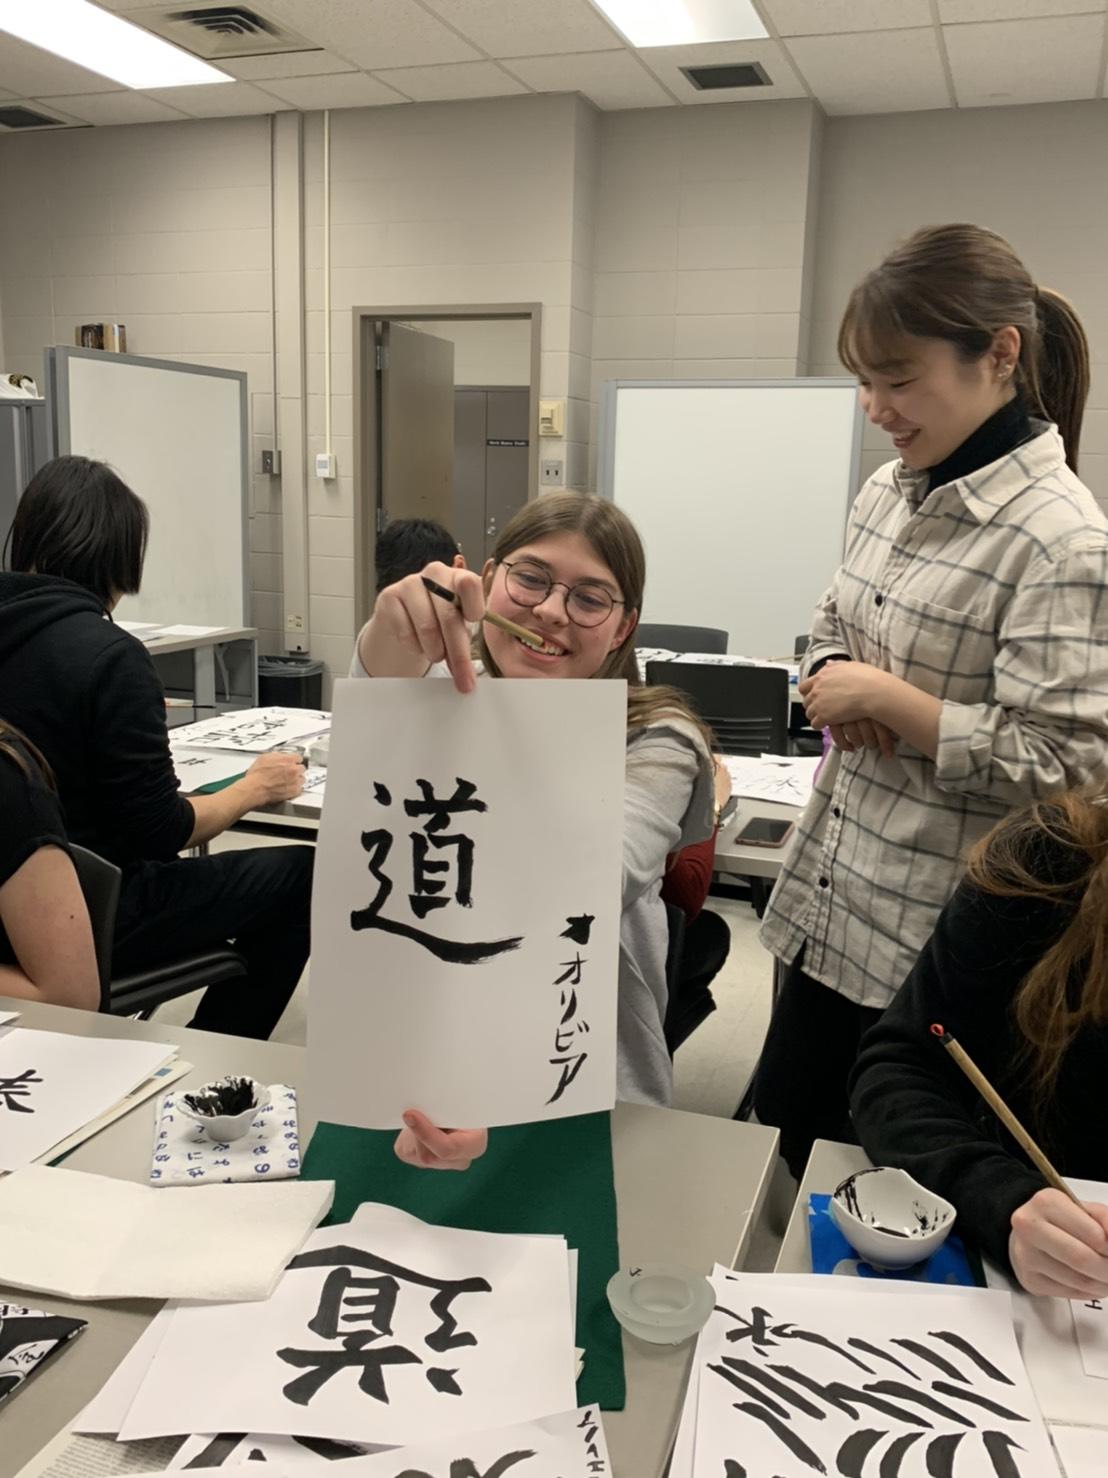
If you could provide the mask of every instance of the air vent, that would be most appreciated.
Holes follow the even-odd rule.
[[[247,5],[229,4],[195,5],[183,10],[177,6],[161,11],[128,12],[128,19],[161,36],[193,54],[213,62],[240,57],[296,52],[317,51],[323,49],[298,34],[276,24]]]
[[[771,79],[762,66],[757,62],[702,66],[688,66],[680,69],[696,89],[709,90],[759,87],[772,85]]]
[[[0,127],[11,130],[46,128],[60,128],[71,126],[62,120],[35,111],[24,106],[17,105],[13,106],[0,106]]]

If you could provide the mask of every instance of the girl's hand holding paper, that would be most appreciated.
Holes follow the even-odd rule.
[[[488,1134],[486,1129],[452,1130],[438,1128],[423,1114],[415,1110],[408,1110],[403,1116],[407,1127],[400,1131],[394,1146],[397,1157],[413,1167],[446,1170],[467,1170],[473,1161],[485,1153],[488,1142]]]

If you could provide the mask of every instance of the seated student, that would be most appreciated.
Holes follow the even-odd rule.
[[[100,1003],[100,986],[91,925],[83,895],[68,848],[60,806],[44,761],[29,742],[0,719],[0,919],[0,995],[96,1011]]]
[[[623,678],[628,682],[625,836],[618,1017],[618,1093],[623,1100],[668,1104],[673,1073],[663,1031],[668,924],[659,893],[668,854],[711,833],[713,808],[713,768],[706,734],[679,694],[669,689],[641,686],[632,642],[644,588],[645,562],[639,537],[625,514],[606,499],[563,492],[528,503],[507,525],[481,575],[439,563],[428,566],[428,576],[457,593],[457,606],[430,594],[416,574],[380,592],[373,616],[360,633],[351,675],[380,677],[451,673],[460,692],[473,691],[476,677],[467,622],[478,622],[487,607],[545,638],[540,652],[497,629],[482,624],[475,640],[484,675],[520,678]]]
[[[105,464],[70,455],[47,463],[32,479],[18,505],[10,536],[12,573],[0,573],[0,711],[41,750],[55,777],[70,839],[121,866],[123,874],[112,965],[119,974],[150,967],[232,940],[248,962],[248,978],[206,991],[191,1025],[262,1039],[271,1033],[298,981],[309,952],[309,913],[313,850],[309,847],[272,847],[180,860],[178,851],[215,837],[252,808],[294,797],[303,786],[303,766],[292,754],[262,755],[240,780],[211,796],[182,797],[170,757],[163,690],[142,642],[115,625],[110,614],[122,594],[138,593],[149,525],[145,505]]]
[[[375,551],[376,588],[378,592],[436,561],[458,568],[465,568],[465,560],[455,539],[443,525],[433,520],[414,518],[392,520],[377,537]]]
[[[1108,1205],[1078,1206],[1045,1184],[929,1029],[937,1022],[958,1040],[1063,1175],[1108,1181],[1108,1113],[1103,1090],[1108,1058],[1108,804],[1071,792],[1002,821],[972,852],[967,876],[940,915],[933,935],[897,996],[863,1039],[851,1082],[851,1106],[860,1141],[875,1163],[901,1167],[956,1206],[959,1230],[993,1260],[1012,1269],[1027,1292],[1075,1298],[1108,1296]]]

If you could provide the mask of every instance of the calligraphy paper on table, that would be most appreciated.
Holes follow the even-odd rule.
[[[0,1170],[15,1170],[45,1154],[57,1143],[109,1109],[157,1069],[177,1049],[165,1043],[74,1035],[19,1027],[0,1035]]]
[[[718,1478],[809,1478],[816,1473],[907,1478],[924,1473],[941,1478],[1038,1478],[1052,1471],[1051,1445],[1017,1349],[1008,1298],[979,1289],[947,1293],[915,1285],[854,1297],[816,1286],[738,1275],[728,1280],[701,1340],[694,1472]]]
[[[220,751],[186,747],[170,740],[171,758],[180,789],[187,794],[192,793],[207,785],[230,781],[242,775],[253,760],[240,752]]]
[[[241,751],[247,753],[263,753],[283,744],[298,743],[327,731],[332,715],[322,711],[270,706],[229,712],[173,728],[171,736],[174,745],[189,748]]]
[[[223,1468],[230,1475],[237,1473],[246,1475],[257,1471],[245,1465],[262,1462],[271,1464],[277,1473],[294,1472],[301,1478],[323,1473],[325,1464],[386,1450],[372,1445],[339,1442],[328,1438],[281,1437],[263,1434],[192,1435],[181,1444],[169,1465],[169,1470]]]
[[[1103,1478],[1108,1471],[1108,1430],[1101,1428],[1089,1428],[1052,1425],[1050,1431],[1065,1478]]]
[[[424,1440],[428,1431],[446,1437],[571,1409],[574,1400],[572,1319],[564,1242],[553,1239],[496,1235],[434,1227],[384,1207],[378,1224],[361,1209],[358,1225],[342,1224],[315,1231],[266,1302],[178,1307],[122,1426],[122,1439],[186,1433],[252,1431],[394,1445]]]
[[[1087,1376],[1108,1380],[1108,1300],[1092,1298],[1071,1301],[1075,1329],[1083,1366]],[[1108,1205],[1108,1185],[1100,1182],[1070,1179],[1069,1183],[1076,1196],[1083,1201]],[[1108,1387],[1105,1387],[1105,1398],[1108,1399]]]
[[[308,1076],[312,1106],[323,1120],[368,1127],[395,1127],[406,1108],[417,1107],[441,1125],[490,1125],[526,1122],[606,1109],[614,1103],[616,1007],[622,870],[626,687],[615,681],[485,681],[470,695],[459,695],[447,681],[338,682],[324,810],[314,870]]]

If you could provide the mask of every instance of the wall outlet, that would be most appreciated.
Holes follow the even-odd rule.
[[[332,480],[337,477],[337,457],[333,452],[316,453],[315,462],[315,471],[316,477],[322,480]]]
[[[286,631],[291,633],[302,632],[305,627],[304,616],[297,614],[287,614],[285,620],[285,625]]]
[[[261,470],[263,475],[281,475],[281,454],[279,450],[263,450],[261,457]]]
[[[540,465],[540,481],[543,486],[564,486],[564,462],[560,460],[543,460]]]

